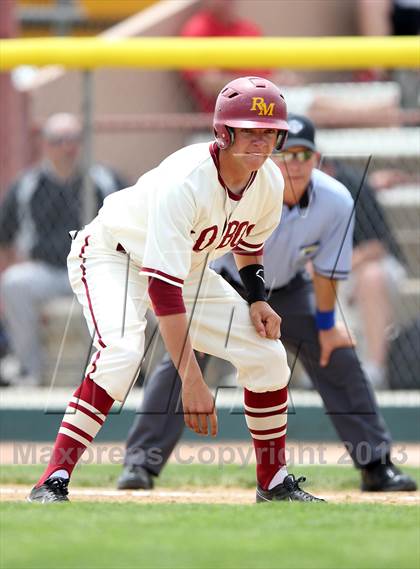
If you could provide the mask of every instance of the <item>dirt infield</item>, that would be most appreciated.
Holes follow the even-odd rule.
[[[118,491],[114,488],[71,488],[71,500],[75,502],[122,502],[145,503],[188,503],[221,504],[254,504],[256,491],[242,488],[207,487],[200,489],[195,486],[190,488],[147,491]],[[255,463],[255,458],[251,445],[235,441],[206,445],[186,442],[179,444],[169,461],[174,464],[237,464]],[[289,442],[290,462],[295,466],[307,464],[324,465],[341,465],[345,468],[351,466],[351,461],[340,443]],[[310,488],[311,492],[324,498],[333,503],[377,503],[411,505],[420,505],[420,492],[406,493],[363,493],[357,490],[336,491],[332,492],[327,489]],[[48,459],[52,447],[51,443],[15,443],[0,444],[0,464],[42,464]],[[122,464],[124,453],[124,445],[113,443],[93,444],[90,455],[84,454],[85,464]],[[414,444],[395,443],[393,455],[399,465],[420,467],[420,445]],[[2,485],[0,489],[0,502],[11,501],[24,501],[30,489],[26,486],[12,485]],[[23,450],[31,451],[24,456]]]
[[[146,491],[118,491],[113,488],[101,489],[71,488],[71,502],[105,502],[151,504],[156,503],[173,503],[246,505],[255,503],[255,491],[236,488],[208,487],[204,490],[188,489],[181,491],[162,490]],[[318,492],[312,490],[317,494],[332,503],[371,503],[390,504],[411,506],[420,505],[420,492],[394,493],[363,493],[357,490],[337,492]],[[27,486],[19,486],[5,485],[0,488],[0,502],[21,502],[26,500],[29,490]]]

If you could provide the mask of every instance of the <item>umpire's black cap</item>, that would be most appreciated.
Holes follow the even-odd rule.
[[[282,150],[286,150],[291,147],[301,146],[314,151],[316,150],[315,139],[315,127],[312,121],[308,118],[302,115],[293,114],[289,114],[287,120],[289,126],[288,137]]]

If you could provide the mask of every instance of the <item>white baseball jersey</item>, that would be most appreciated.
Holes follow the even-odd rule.
[[[224,184],[219,174],[218,151],[215,144],[202,143],[183,148],[166,158],[159,166],[140,177],[135,185],[106,198],[98,216],[100,221],[131,256],[131,260],[141,268],[141,274],[155,277],[181,288],[188,274],[233,249],[249,253],[261,251],[265,241],[280,222],[284,181],[279,169],[269,158],[258,171],[252,174],[244,191],[241,196],[233,195]]]

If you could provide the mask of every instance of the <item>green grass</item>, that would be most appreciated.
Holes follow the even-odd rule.
[[[2,568],[146,568],[275,568],[414,568],[418,567],[419,550],[418,531],[418,513],[414,507],[371,505],[276,504],[256,506],[238,506],[163,504],[145,505],[129,503],[78,503],[46,507],[28,504],[4,503],[1,508],[0,559]]]
[[[163,471],[156,483],[156,488],[168,488],[181,489],[189,487],[200,487],[217,486],[251,488],[255,487],[255,465],[248,465],[244,467],[235,465],[224,465],[222,469],[214,465],[207,465],[193,464],[187,465],[169,464]],[[305,474],[311,487],[332,491],[339,490],[349,490],[358,488],[360,480],[358,472],[352,468],[340,466],[304,466],[289,469],[297,476]],[[90,464],[77,467],[72,478],[72,484],[76,486],[89,487],[114,487],[122,467],[118,465],[94,465]],[[4,465],[0,467],[0,484],[23,484],[31,487],[37,480],[45,468],[41,466]],[[405,466],[404,471],[408,473],[415,478],[420,487],[420,469]]]
[[[309,568],[418,569],[420,556],[419,511],[417,507],[376,504],[308,504],[285,503],[254,505],[159,504],[84,502],[46,506],[35,504],[5,502],[0,505],[0,569],[98,568],[214,568]],[[157,486],[165,488],[201,487],[219,485],[254,487],[254,466],[243,468],[231,465],[222,468],[195,465],[169,465]],[[331,491],[358,487],[359,475],[350,467],[300,467],[294,472],[306,475],[310,482],[309,489],[325,488]],[[122,467],[87,465],[76,470],[73,483],[79,486],[113,486]],[[32,485],[42,469],[31,466],[2,466],[0,473],[0,483]],[[420,482],[419,471],[406,468],[416,479]]]

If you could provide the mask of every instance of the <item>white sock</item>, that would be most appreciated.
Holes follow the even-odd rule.
[[[63,469],[53,472],[49,477],[49,479],[54,478],[58,478],[58,477],[66,479],[69,479],[69,475],[67,471]]]
[[[269,485],[268,490],[270,490],[279,484],[281,484],[287,476],[288,474],[287,467],[283,465],[277,472],[274,476]]]

